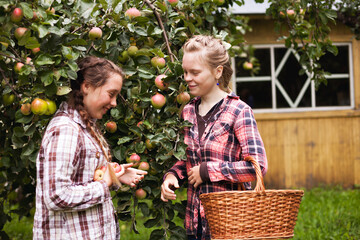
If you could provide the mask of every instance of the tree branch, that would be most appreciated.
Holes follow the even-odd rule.
[[[1,67],[0,70],[0,71],[3,78],[5,82],[11,89],[14,94],[20,99],[21,97],[15,90],[14,88],[9,82],[6,77],[4,73],[4,71]]]
[[[158,22],[160,27],[163,31],[163,36],[166,44],[167,50],[171,60],[171,62],[174,62],[173,54],[170,47],[169,41],[167,35],[167,33],[165,29],[162,21],[160,16],[156,10],[155,6],[148,0],[144,0],[145,3],[150,7],[154,14]]]

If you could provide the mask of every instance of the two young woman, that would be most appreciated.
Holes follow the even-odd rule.
[[[111,161],[108,145],[96,125],[96,119],[100,119],[111,108],[116,106],[116,97],[120,92],[123,81],[123,71],[109,60],[93,57],[87,57],[80,62],[77,81],[72,81],[72,93],[67,103],[63,103],[49,124],[44,135],[37,161],[36,209],[33,232],[34,239],[119,239],[119,229],[110,193],[113,184],[108,169],[102,181],[93,181],[95,170]],[[209,36],[194,36],[184,46],[183,67],[185,80],[192,95],[196,96],[183,110],[182,117],[194,125],[184,131],[187,146],[187,160],[177,162],[164,177],[164,181],[161,187],[161,197],[163,201],[173,200],[177,197],[172,188],[177,188],[187,179],[189,183],[185,225],[188,239],[211,239],[203,207],[199,199],[199,194],[212,192],[238,189],[238,183],[244,183],[246,189],[250,189],[250,181],[255,180],[255,172],[250,163],[243,161],[245,157],[252,156],[258,161],[264,175],[267,170],[267,161],[265,151],[251,108],[229,90],[228,85],[233,72],[230,66],[229,56],[221,41]],[[141,180],[146,172],[132,168],[130,164],[124,164],[125,172],[115,175],[120,182],[133,186]]]
[[[255,121],[251,108],[230,91],[228,87],[233,71],[230,65],[229,56],[225,47],[219,40],[209,36],[194,36],[183,47],[184,53],[182,63],[184,71],[184,78],[192,95],[197,96],[183,109],[182,118],[192,123],[192,127],[185,129],[185,142],[188,146],[186,151],[187,161],[178,161],[164,177],[164,181],[161,187],[161,199],[165,201],[177,199],[174,190],[187,179],[188,180],[187,201],[185,224],[188,239],[210,239],[210,234],[203,207],[199,198],[199,194],[231,190],[238,190],[240,182],[244,185],[245,189],[251,189],[250,182],[256,180],[256,175],[254,169],[249,162],[242,161],[249,155],[258,161],[264,175],[267,170],[267,160],[264,146]]]

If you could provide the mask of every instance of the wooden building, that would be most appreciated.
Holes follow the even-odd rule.
[[[298,57],[295,51],[285,48],[283,43],[277,40],[280,35],[274,31],[274,22],[263,14],[249,15],[253,31],[246,34],[246,40],[255,47],[255,55],[259,60],[261,67],[260,72],[254,76],[250,76],[242,67],[242,59],[234,59],[233,64],[236,73],[233,79],[233,89],[253,108],[260,132],[265,144],[269,165],[269,170],[265,178],[267,188],[308,188],[324,185],[341,185],[345,187],[350,187],[360,184],[360,41],[355,39],[349,28],[339,23],[331,27],[330,39],[335,43],[339,50],[339,55],[326,54],[321,60],[322,67],[332,74],[327,77],[328,83],[326,87],[323,83],[316,91],[314,82],[310,80],[311,76],[307,73],[299,77],[298,73],[301,68],[297,61]]]

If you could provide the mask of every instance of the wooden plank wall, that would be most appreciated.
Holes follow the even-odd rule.
[[[341,185],[345,187],[351,187],[355,184],[359,184],[358,171],[360,163],[360,116],[318,117],[310,117],[275,119],[263,119],[255,114],[260,132],[264,142],[269,164],[269,170],[265,178],[265,182],[268,188],[283,188],[304,187],[309,188],[321,185]]]
[[[255,114],[259,129],[264,142],[267,153],[269,165],[269,170],[265,178],[266,188],[295,188],[304,187],[309,188],[321,185],[342,185],[346,187],[351,187],[355,184],[360,185],[360,41],[355,40],[354,36],[346,26],[339,23],[331,27],[330,39],[334,42],[352,42],[354,89],[354,109],[349,110],[337,111],[300,112],[292,113],[259,113]],[[254,30],[245,36],[249,44],[266,44],[279,43],[277,40],[280,35],[287,34],[286,28],[280,33],[274,33],[274,24],[269,17],[256,15],[251,17],[250,24]]]

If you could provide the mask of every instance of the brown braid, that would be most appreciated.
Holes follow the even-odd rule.
[[[105,84],[111,73],[112,74],[119,74],[124,80],[124,75],[122,69],[109,60],[90,56],[79,61],[78,64],[80,70],[78,72],[78,78],[71,82],[72,91],[69,98],[68,103],[69,107],[78,111],[82,119],[86,125],[86,129],[90,132],[90,134],[96,141],[101,148],[104,155],[108,162],[110,162],[112,158],[110,153],[110,149],[108,144],[101,133],[98,126],[93,122],[90,116],[86,110],[83,101],[83,94],[80,87],[83,82],[88,83],[95,88],[100,87]]]

